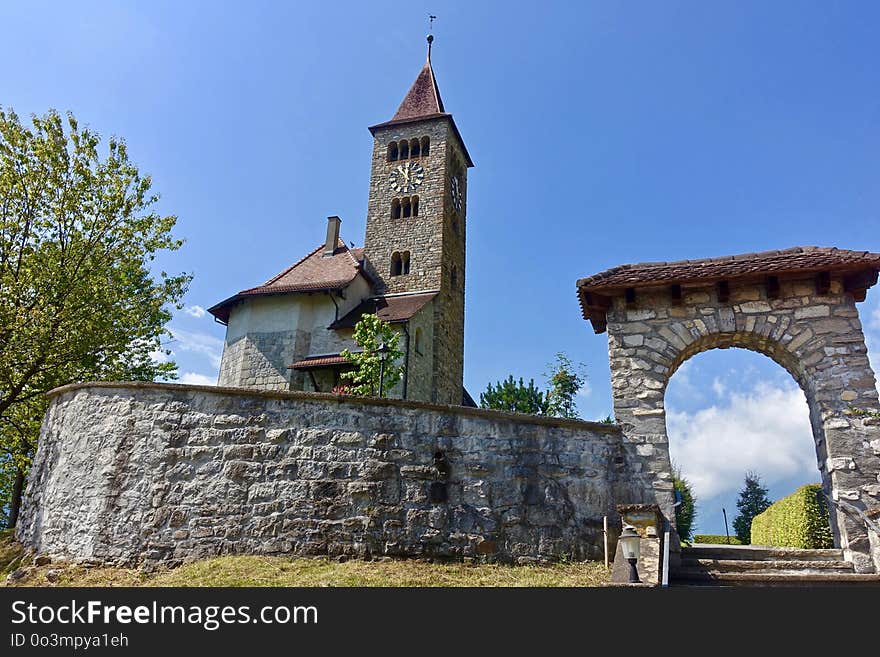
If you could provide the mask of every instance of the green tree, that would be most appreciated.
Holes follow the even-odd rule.
[[[697,513],[696,508],[696,499],[692,491],[690,482],[682,475],[680,468],[673,464],[673,480],[674,490],[677,494],[677,500],[678,504],[675,508],[676,524],[677,529],[680,539],[684,541],[692,541],[694,525]]]
[[[534,380],[530,379],[529,384],[525,385],[521,377],[517,383],[511,374],[506,380],[497,382],[494,386],[490,383],[487,387],[486,391],[480,394],[480,404],[482,408],[531,414],[536,415],[544,415],[547,411],[547,402],[546,395],[535,386]]]
[[[756,473],[747,472],[745,476],[745,482],[736,504],[739,512],[733,523],[736,536],[743,544],[750,544],[751,536],[751,525],[753,518],[768,508],[772,503],[768,496],[768,489],[761,485],[760,478]]]
[[[164,327],[171,316],[169,305],[179,306],[191,276],[150,272],[151,263],[159,252],[177,250],[182,242],[170,235],[177,218],[157,214],[152,208],[159,198],[151,190],[151,182],[129,159],[124,141],[109,139],[106,156],[99,153],[100,136],[80,126],[70,113],[65,120],[55,111],[32,117],[28,128],[13,111],[0,108],[0,355],[0,462],[15,469],[14,481],[22,482],[36,445],[38,428],[45,409],[44,392],[61,385],[84,380],[175,378],[174,362],[157,363],[151,355],[162,350],[162,338],[170,335]],[[19,500],[11,499],[9,513],[14,519]]]
[[[399,363],[404,354],[398,347],[400,334],[375,314],[365,314],[355,326],[353,336],[361,351],[342,350],[341,355],[354,365],[354,370],[342,373],[341,378],[350,382],[347,392],[361,396],[383,396],[401,380],[405,367]],[[385,358],[384,368],[380,367],[381,361],[379,349],[383,343],[387,350]],[[380,390],[380,368],[382,381],[382,390]]]
[[[546,396],[548,405],[547,414],[555,417],[572,418],[579,418],[576,402],[576,396],[578,392],[586,383],[586,366],[582,363],[573,363],[566,354],[558,352],[554,363],[550,364],[550,373],[544,375],[548,378],[549,388]]]

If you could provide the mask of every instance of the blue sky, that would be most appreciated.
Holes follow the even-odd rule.
[[[605,335],[594,335],[579,313],[574,280],[620,263],[704,257],[801,245],[821,245],[880,251],[880,38],[880,4],[869,2],[541,2],[333,2],[81,2],[4,3],[0,8],[8,64],[0,72],[0,103],[24,115],[65,109],[102,134],[125,137],[131,155],[162,195],[161,211],[179,216],[177,232],[187,243],[159,266],[195,274],[185,310],[174,316],[172,349],[185,381],[215,380],[224,330],[200,310],[277,272],[322,242],[327,215],[341,215],[343,238],[363,244],[371,147],[367,126],[389,119],[424,61],[427,14],[436,14],[434,67],[448,112],[452,111],[477,166],[469,172],[465,384],[474,396],[509,373],[539,381],[556,351],[564,351],[589,368],[589,392],[579,399],[584,418],[603,418],[611,409]],[[789,376],[765,357],[733,350],[699,355],[674,377],[667,395],[672,451],[688,476],[701,479],[700,531],[722,532],[721,505],[731,514],[745,468],[761,473],[775,498],[818,476],[806,416]],[[874,289],[860,307],[868,338],[880,346],[880,292]]]

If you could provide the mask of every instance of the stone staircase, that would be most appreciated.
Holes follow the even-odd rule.
[[[842,549],[816,549],[810,550],[791,548],[702,544],[695,544],[691,547],[682,548],[680,567],[670,572],[670,586],[805,586],[810,587],[826,585],[837,586],[850,584],[880,586],[880,574],[855,574],[852,563],[844,561]]]

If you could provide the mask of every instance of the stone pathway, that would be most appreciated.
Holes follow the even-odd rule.
[[[743,546],[704,544],[696,544],[688,548],[682,548],[681,567],[671,573],[670,586],[813,586],[868,585],[880,587],[880,574],[859,574],[854,572],[853,564],[844,560],[842,551],[838,549],[807,550],[803,549],[759,546]]]

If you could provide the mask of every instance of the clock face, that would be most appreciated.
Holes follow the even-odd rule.
[[[396,193],[409,193],[415,191],[422,182],[424,175],[424,169],[420,164],[413,162],[406,163],[397,165],[391,172],[389,178],[389,184],[392,191]]]
[[[462,191],[458,176],[452,176],[450,184],[450,192],[453,205],[456,211],[460,211],[462,206]]]

